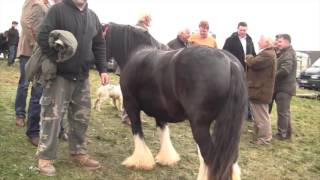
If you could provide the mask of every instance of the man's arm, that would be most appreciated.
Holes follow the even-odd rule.
[[[287,58],[289,59],[280,60],[282,61],[278,68],[276,76],[277,79],[282,79],[289,75],[290,73],[293,69],[293,63],[294,59]]]
[[[107,69],[106,50],[106,43],[104,37],[103,38],[102,28],[99,21],[97,17],[97,22],[96,26],[98,34],[93,38],[92,46],[92,50],[95,58],[95,63],[96,67],[100,74],[101,82],[102,85],[106,85],[108,83],[109,79],[107,73]]]
[[[33,37],[36,41],[36,36],[38,33],[39,28],[41,23],[43,20],[45,16],[45,9],[42,8],[40,4],[34,4],[32,7],[31,12],[31,16],[29,17],[30,27],[32,34]]]
[[[39,45],[43,53],[47,55],[50,59],[56,59],[57,57],[57,51],[49,46],[49,42],[48,41],[50,32],[58,28],[57,25],[58,20],[57,18],[58,16],[55,8],[54,6],[50,8],[48,12],[40,26],[38,31],[39,31],[37,38],[38,45]]]
[[[252,58],[246,58],[246,63],[248,66],[249,67],[254,70],[258,70],[266,68],[270,66],[272,66],[272,60],[270,59],[276,58],[271,55],[273,54],[267,53],[262,52],[255,57],[252,56]]]

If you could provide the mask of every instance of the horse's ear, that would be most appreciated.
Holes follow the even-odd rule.
[[[103,32],[106,33],[108,32],[109,28],[109,24],[105,24],[104,27]]]

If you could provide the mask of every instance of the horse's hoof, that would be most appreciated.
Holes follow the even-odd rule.
[[[128,168],[132,168],[146,170],[151,170],[153,169],[155,164],[154,160],[150,160],[148,161],[146,160],[142,161],[136,160],[132,157],[134,156],[131,156],[126,159],[126,160],[122,162],[122,165],[126,166]]]
[[[175,155],[173,156],[175,157],[167,157],[159,155],[158,154],[155,158],[156,160],[156,164],[157,163],[163,166],[172,166],[177,164],[180,160],[180,156],[177,154]]]

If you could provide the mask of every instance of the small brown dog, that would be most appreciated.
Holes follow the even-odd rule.
[[[116,108],[117,110],[122,111],[123,109],[123,98],[121,90],[120,85],[116,85],[108,84],[109,85],[102,86],[98,88],[97,93],[97,98],[95,102],[94,107],[96,110],[100,112],[101,110],[101,104],[109,98],[111,98],[113,102],[113,104]]]

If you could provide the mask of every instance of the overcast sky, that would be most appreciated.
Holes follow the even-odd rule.
[[[210,31],[217,36],[218,45],[221,49],[225,40],[232,32],[236,31],[238,21],[244,21],[248,23],[248,32],[256,44],[261,35],[273,36],[279,33],[287,33],[291,35],[293,47],[297,50],[320,50],[320,0],[215,0],[217,1],[209,0],[135,0],[88,0],[89,7],[96,12],[99,17],[101,22],[113,22],[125,24],[135,24],[139,16],[144,13],[149,13],[153,16],[150,31],[154,37],[163,43],[166,43],[176,37],[177,32],[181,29],[186,27],[197,32],[199,20],[207,20],[210,25]],[[20,20],[21,9],[24,0],[0,0],[0,33],[9,28],[12,20]]]

